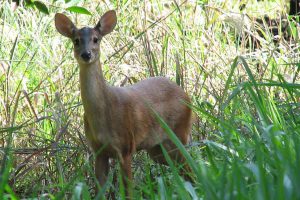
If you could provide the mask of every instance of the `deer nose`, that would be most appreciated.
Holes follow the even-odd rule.
[[[81,56],[83,59],[83,60],[87,61],[90,60],[91,56],[91,52],[90,51],[86,51],[82,53]]]

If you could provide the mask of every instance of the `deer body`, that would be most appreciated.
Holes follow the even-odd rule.
[[[108,164],[109,158],[119,158],[127,194],[128,192],[128,183],[127,179],[132,180],[131,165],[132,154],[138,150],[145,149],[155,161],[166,164],[166,162],[162,154],[160,143],[169,151],[176,149],[176,146],[172,143],[155,118],[152,110],[156,111],[174,132],[183,144],[187,144],[190,135],[191,119],[191,110],[187,107],[185,103],[190,103],[190,99],[179,86],[167,79],[162,77],[150,78],[139,82],[131,86],[123,87],[113,87],[106,84],[99,59],[99,42],[103,36],[112,31],[116,23],[115,11],[109,11],[103,15],[95,28],[83,28],[78,30],[68,18],[61,14],[56,14],[55,19],[56,28],[62,34],[72,39],[74,43],[74,54],[80,66],[80,80],[81,94],[84,110],[84,121],[85,133],[89,144],[96,155],[95,168],[96,176],[101,186],[105,183],[109,168]],[[178,151],[174,153],[170,153],[170,157],[180,162],[184,159]]]
[[[149,149],[167,139],[167,136],[151,113],[151,108],[159,113],[159,114],[173,130],[177,124],[185,120],[179,118],[189,110],[183,102],[189,102],[187,95],[174,83],[163,77],[150,78],[140,82],[132,86],[124,87],[112,87],[107,85],[102,75],[100,65],[96,64],[88,68],[84,66],[80,68],[81,95],[85,112],[85,120],[90,130],[88,134],[89,142],[95,145],[94,150],[96,150],[102,145],[109,145],[115,151],[113,155],[121,155],[121,152],[127,151],[132,154],[136,149]],[[185,136],[178,136],[183,139]],[[183,117],[188,118],[188,115]],[[185,139],[184,143],[188,142]]]

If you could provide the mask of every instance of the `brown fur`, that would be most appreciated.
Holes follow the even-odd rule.
[[[164,146],[174,160],[181,162],[185,160],[165,133],[153,114],[152,109],[158,113],[174,132],[183,144],[187,144],[190,136],[192,113],[185,103],[190,103],[190,99],[180,87],[166,78],[162,77],[149,78],[131,86],[125,87],[112,87],[106,84],[102,73],[102,69],[99,60],[99,44],[96,43],[95,37],[100,39],[106,34],[112,31],[116,23],[116,19],[114,11],[108,11],[100,20],[95,28],[85,28],[78,30],[71,21],[61,14],[56,14],[55,19],[57,30],[62,34],[70,38],[74,41],[74,54],[80,66],[80,75],[81,95],[85,113],[84,116],[84,124],[86,136],[90,146],[96,154],[95,169],[95,173],[100,185],[104,184],[106,180],[109,168],[109,158],[117,158],[120,160],[123,179],[126,189],[127,195],[130,196],[130,184],[132,179],[131,164],[132,155],[138,150],[145,149],[156,162],[167,164],[161,150],[160,143]],[[90,51],[90,59],[83,60],[83,54],[86,54]],[[79,38],[80,43],[78,46],[75,40]]]

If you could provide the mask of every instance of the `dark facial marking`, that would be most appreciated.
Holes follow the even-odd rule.
[[[92,33],[93,29],[87,27],[83,27],[85,28],[80,29],[78,33],[82,47],[85,48],[88,46]]]
[[[79,38],[76,38],[74,41],[74,45],[77,46],[79,46],[79,42],[80,42]]]
[[[93,41],[95,44],[99,42],[101,38],[99,34],[95,29],[87,27],[84,27],[78,31],[78,38],[75,38],[74,40],[74,44],[77,45],[80,43],[80,46],[81,44],[82,48],[86,48],[88,46],[89,42],[89,41]]]
[[[94,37],[93,40],[94,43],[98,43],[98,38],[96,37]]]

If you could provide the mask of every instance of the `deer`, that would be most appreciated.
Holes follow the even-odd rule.
[[[100,42],[104,36],[112,32],[117,23],[116,11],[109,9],[100,19],[94,27],[85,27],[78,29],[70,19],[65,15],[61,13],[55,13],[55,27],[60,34],[72,40],[74,49],[74,56],[79,65],[79,77],[81,98],[84,110],[83,120],[84,122],[84,130],[88,145],[94,153],[95,157],[94,165],[95,175],[100,187],[106,183],[109,171],[109,160],[110,158],[119,160],[122,179],[125,188],[126,196],[130,198],[131,194],[132,173],[131,168],[133,154],[141,150],[146,150],[152,159],[158,163],[168,165],[162,151],[161,145],[166,149],[171,159],[179,163],[185,160],[183,156],[176,147],[159,123],[153,113],[155,111],[168,125],[176,135],[182,144],[186,145],[190,141],[192,121],[192,111],[188,105],[191,104],[191,100],[181,87],[167,78],[163,77],[152,77],[128,86],[120,87],[110,86],[104,78],[102,67],[100,63]]]

